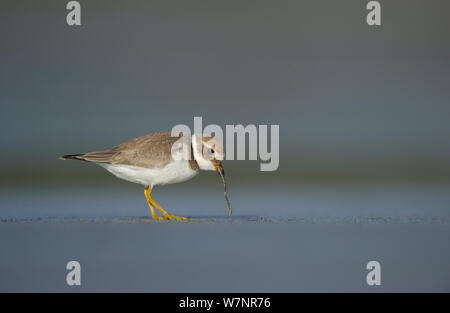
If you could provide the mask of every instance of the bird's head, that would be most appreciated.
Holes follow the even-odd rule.
[[[222,145],[216,138],[209,136],[202,136],[195,133],[192,137],[192,143],[193,153],[194,157],[198,164],[201,170],[221,171],[219,172],[224,176],[224,171],[222,165],[222,161],[224,158],[225,153],[224,149]]]

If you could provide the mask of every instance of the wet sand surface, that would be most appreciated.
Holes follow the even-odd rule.
[[[256,203],[247,199],[256,199],[252,193],[234,194],[235,216],[226,218],[226,206],[220,191],[197,207],[182,205],[172,199],[173,214],[189,216],[189,212],[197,213],[187,221],[155,221],[142,214],[141,193],[131,191],[107,199],[109,211],[105,211],[96,198],[100,192],[67,191],[55,193],[53,199],[47,194],[38,193],[34,199],[17,200],[12,192],[3,198],[0,226],[0,291],[61,291],[65,292],[88,291],[199,292],[313,292],[450,291],[450,252],[447,241],[450,237],[449,198],[445,188],[429,188],[420,193],[401,189],[385,192],[384,201],[371,201],[382,191],[353,190],[331,192],[312,190],[298,194],[296,199],[290,198],[278,205],[276,211],[266,208],[276,204],[274,199],[260,197]],[[81,263],[82,286],[70,287],[66,285],[66,264],[73,259]],[[368,286],[366,282],[366,265],[371,259],[381,263],[381,286]],[[130,216],[117,214],[124,211],[124,203],[138,201]],[[67,197],[78,200],[64,206]],[[296,212],[289,203],[299,203]],[[27,205],[33,200],[35,204],[33,209]],[[327,194],[326,200],[316,195]],[[163,191],[160,196],[169,202]],[[194,201],[189,196],[185,203]],[[75,198],[81,194],[89,196]],[[271,217],[270,212],[279,214]]]

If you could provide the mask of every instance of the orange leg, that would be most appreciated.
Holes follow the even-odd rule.
[[[151,202],[150,197],[149,186],[148,186],[144,189],[144,193],[146,198],[151,211],[152,217],[153,219],[162,220],[162,218],[158,216],[157,215]]]
[[[149,205],[152,213],[152,218],[155,219],[161,219],[163,218],[157,216],[155,212],[153,207],[156,207],[163,215],[165,219],[170,220],[185,220],[189,219],[185,217],[180,217],[170,214],[163,209],[152,199],[151,194],[151,190],[149,186],[147,186],[144,191]]]

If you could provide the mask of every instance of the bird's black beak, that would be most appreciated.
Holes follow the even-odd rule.
[[[222,162],[219,162],[215,164],[215,168],[219,175],[223,176],[224,178],[225,174],[224,169],[221,163]]]

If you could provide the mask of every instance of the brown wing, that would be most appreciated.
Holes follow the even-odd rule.
[[[115,164],[130,165],[148,168],[163,167],[172,161],[171,150],[172,145],[181,137],[172,137],[170,132],[162,132],[160,133],[154,133],[135,138],[125,142],[120,145],[108,150],[104,150],[73,155],[68,155],[61,157],[64,159],[75,159],[88,161],[98,163],[108,163]]]

